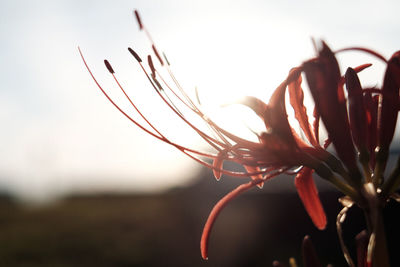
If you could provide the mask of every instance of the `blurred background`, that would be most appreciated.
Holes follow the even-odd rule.
[[[171,147],[142,132],[119,113],[100,92],[86,70],[78,52],[78,45],[96,77],[119,105],[138,118],[121,94],[103,64],[105,57],[111,62],[118,78],[140,108],[161,131],[178,143],[204,150],[206,146],[157,98],[126,48],[131,46],[144,58],[152,49],[144,33],[140,32],[131,12],[137,8],[159,48],[167,54],[175,74],[191,96],[196,86],[206,111],[227,128],[244,136],[249,135],[248,127],[259,130],[261,124],[250,111],[237,108],[220,108],[221,104],[244,95],[254,95],[266,101],[276,86],[285,78],[289,69],[315,54],[310,38],[323,39],[334,49],[350,46],[362,46],[375,49],[387,57],[399,49],[398,1],[331,1],[327,2],[315,1],[195,1],[172,0],[164,1],[55,1],[1,0],[0,5],[0,81],[0,190],[2,194],[0,224],[0,264],[6,266],[161,266],[165,265],[254,266],[268,265],[274,259],[286,260],[291,255],[299,257],[301,239],[306,232],[327,246],[320,249],[326,261],[342,265],[333,222],[339,208],[336,202],[337,196],[324,183],[319,184],[325,206],[331,213],[329,230],[320,233],[314,229],[294,192],[291,176],[266,183],[263,190],[256,190],[240,198],[223,212],[214,230],[211,242],[210,261],[201,261],[198,247],[202,226],[213,205],[240,181],[225,176],[218,184],[210,172]],[[344,53],[338,57],[345,66],[355,66],[367,62],[374,63],[374,69],[363,72],[361,79],[366,84],[379,86],[384,69],[381,63],[357,53]],[[354,234],[363,227],[355,223]],[[333,237],[332,243],[323,241]]]

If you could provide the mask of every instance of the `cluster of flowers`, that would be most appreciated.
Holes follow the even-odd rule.
[[[240,194],[256,186],[262,187],[264,182],[283,173],[294,175],[296,188],[306,210],[317,228],[324,229],[327,221],[312,175],[316,174],[321,178],[329,182],[346,196],[341,200],[345,207],[338,217],[338,231],[348,208],[355,204],[365,211],[369,228],[367,232],[368,244],[365,252],[368,265],[378,261],[381,266],[388,266],[382,220],[380,211],[390,197],[394,197],[400,183],[400,161],[388,176],[384,176],[389,154],[389,149],[394,135],[399,107],[400,67],[400,52],[395,52],[391,58],[387,59],[378,53],[362,47],[350,47],[333,52],[326,43],[322,42],[315,57],[305,61],[301,65],[291,69],[287,77],[275,90],[267,104],[255,97],[245,97],[237,102],[253,110],[265,124],[265,131],[257,135],[259,142],[244,139],[222,128],[201,110],[201,105],[192,100],[182,88],[170,68],[170,64],[164,53],[160,53],[143,23],[137,11],[134,11],[140,30],[144,30],[152,43],[152,50],[160,66],[166,70],[174,85],[170,85],[155,66],[151,56],[147,56],[148,68],[144,66],[141,58],[133,49],[127,48],[143,71],[155,91],[171,110],[209,144],[215,153],[204,152],[184,146],[170,140],[153,125],[139,110],[116,78],[115,73],[109,62],[105,60],[106,67],[135,110],[144,120],[147,125],[142,124],[131,117],[115,103],[97,81],[88,66],[82,54],[82,58],[90,74],[100,89],[112,104],[124,115],[145,132],[162,141],[173,146],[201,164],[213,170],[215,178],[219,180],[222,174],[233,176],[251,178],[221,199],[213,208],[206,222],[201,239],[201,253],[203,258],[207,259],[208,240],[211,229],[218,215],[226,204]],[[345,51],[356,51],[368,54],[382,61],[387,65],[381,88],[372,87],[362,88],[357,74],[372,65],[367,64],[351,67],[342,75],[335,55]],[[209,126],[210,132],[205,132],[189,121],[182,110],[179,110],[168,95],[172,96],[190,111],[197,115]],[[303,101],[304,96],[301,82],[305,78],[315,104],[312,124]],[[289,122],[286,107],[287,95],[296,117],[302,133],[297,133]],[[235,172],[223,168],[223,161],[230,161],[242,165],[245,171]],[[329,138],[320,143],[319,131],[322,120]],[[349,264],[354,265],[342,241],[344,254]],[[326,150],[332,144],[335,152]]]

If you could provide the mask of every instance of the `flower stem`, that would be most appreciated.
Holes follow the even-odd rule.
[[[382,189],[382,195],[387,196],[389,196],[396,191],[400,184],[400,157],[399,157],[395,168],[390,176],[386,182],[385,180],[385,182]]]
[[[352,189],[354,188],[352,187],[346,183],[341,179],[335,175],[331,175],[327,180],[333,184],[336,188],[344,194],[350,197],[353,201],[358,203],[360,200],[359,195],[356,190]]]
[[[368,246],[367,261],[372,262],[372,267],[388,267],[390,266],[385,233],[382,212],[382,207],[375,189],[373,183],[366,183],[364,186],[363,195],[366,201],[367,206],[363,208],[366,217],[368,232],[370,236],[370,240]]]

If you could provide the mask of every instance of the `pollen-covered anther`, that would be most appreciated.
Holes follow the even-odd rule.
[[[162,91],[163,89],[160,83],[153,74],[152,76],[152,79],[156,86],[157,86],[158,90]]]
[[[115,72],[112,67],[108,61],[109,60],[104,60],[105,65],[108,70],[111,74],[114,74]]]
[[[128,50],[132,55],[138,62],[142,62],[142,60],[139,56],[132,48],[128,47]]]
[[[148,55],[148,64],[151,70],[153,76],[155,76],[155,69],[151,56],[152,55]]]
[[[158,59],[161,65],[162,65],[163,67],[164,63],[158,51],[154,45],[153,43],[152,48],[154,53]]]
[[[170,63],[165,53],[163,51],[162,53],[164,58],[168,66],[170,66]]]
[[[139,27],[140,31],[141,30],[143,29],[143,25],[139,14],[137,10],[134,10],[134,14],[138,23]]]

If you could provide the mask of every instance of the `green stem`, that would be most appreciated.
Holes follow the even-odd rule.
[[[332,174],[331,176],[326,179],[331,183],[340,191],[344,194],[350,197],[354,202],[358,203],[360,202],[360,198],[359,195],[356,190],[348,184],[346,183],[341,179],[335,175]]]
[[[386,167],[386,165],[388,157],[389,154],[388,149],[380,147],[377,148],[376,157],[376,161],[375,168],[374,172],[373,179],[372,179],[375,186],[376,187],[380,186],[383,182],[383,174]]]
[[[363,194],[366,201],[367,206],[363,208],[366,218],[369,236],[375,236],[374,243],[371,243],[371,238],[368,247],[372,249],[368,254],[372,253],[372,267],[388,267],[390,266],[388,253],[386,241],[386,237],[383,220],[382,211],[382,207],[379,200],[376,190],[372,183],[366,183],[364,187]]]
[[[342,176],[345,181],[350,185],[355,188],[360,188],[361,184],[361,176],[357,174],[359,170],[354,170],[352,174],[349,174],[345,169],[343,165],[336,157],[331,154],[329,154],[329,155],[324,161],[332,170]],[[354,177],[359,177],[355,179],[354,178]]]
[[[388,197],[397,190],[397,189],[400,185],[400,157],[399,157],[395,168],[390,176],[384,184],[382,188],[382,195]]]
[[[329,167],[321,162],[317,162],[313,161],[315,162],[310,162],[308,166],[315,170],[316,174],[317,174],[322,178],[333,184],[337,189],[346,195],[352,198],[354,202],[358,202],[360,199],[356,190],[343,180],[341,179],[333,173]]]
[[[359,160],[363,168],[364,175],[365,179],[365,182],[372,182],[372,173],[369,165],[370,159],[370,157],[368,151],[365,149],[363,149],[359,154]]]

